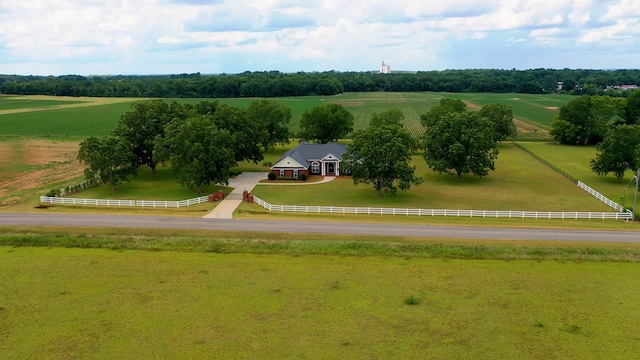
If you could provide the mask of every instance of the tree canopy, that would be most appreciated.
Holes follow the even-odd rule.
[[[390,125],[395,125],[403,128],[403,123],[405,116],[401,109],[395,107],[380,112],[376,112],[372,114],[369,125],[373,127],[377,126]]]
[[[414,139],[403,129],[396,125],[381,125],[354,132],[353,143],[349,145],[348,150],[345,156],[345,161],[350,170],[353,177],[354,184],[362,183],[373,184],[377,197],[381,196],[383,190],[390,194],[395,195],[398,188],[403,191],[407,190],[413,185],[419,185],[422,180],[415,176],[415,166],[410,165]]]
[[[428,127],[425,134],[425,146],[424,157],[429,167],[438,172],[442,173],[457,174],[458,178],[465,174],[470,173],[479,177],[486,176],[490,170],[495,170],[494,161],[499,153],[495,139],[493,123],[486,118],[482,117],[476,112],[451,112],[442,116],[440,120]]]
[[[595,96],[583,95],[560,107],[559,114],[551,125],[552,128],[550,132],[554,139],[562,144],[579,145],[589,144],[594,145],[602,141],[610,127],[620,123],[624,123],[627,116],[626,112],[627,104],[627,100],[622,98],[615,98],[607,96]]]
[[[132,110],[122,115],[112,135],[121,137],[127,140],[130,144],[135,157],[135,162],[137,167],[146,166],[150,167],[154,175],[156,171],[157,156],[154,156],[154,141],[157,136],[163,137],[165,127],[172,118],[172,112],[170,106],[162,100],[151,100],[132,104]]]
[[[563,82],[561,92],[578,95],[610,94],[623,97],[630,95],[629,91],[616,90],[610,86],[626,84],[640,84],[640,70],[622,69],[617,70],[559,69],[502,70],[498,69],[468,69],[463,70],[421,71],[414,73],[395,72],[383,75],[370,72],[338,72],[334,71],[286,73],[275,71],[245,72],[238,74],[205,75],[200,73],[163,75],[129,75],[95,76],[65,75],[60,76],[0,75],[0,93],[30,95],[169,98],[200,98],[273,97],[320,95],[334,95],[346,92],[392,91],[397,92],[459,92],[530,93],[534,94],[551,93],[558,90],[558,82]]]
[[[459,99],[455,99],[441,98],[438,105],[432,107],[427,113],[420,116],[422,125],[426,128],[438,122],[445,115],[453,112],[454,113],[462,112],[466,111],[467,105],[463,100]]]
[[[479,116],[487,119],[493,123],[494,132],[496,141],[503,141],[510,137],[515,138],[516,134],[516,127],[513,121],[513,114],[511,108],[503,104],[493,103],[482,107],[479,112]]]
[[[102,138],[98,138],[93,136],[86,139],[81,142],[77,158],[80,162],[85,163],[87,167],[84,172],[87,180],[99,180],[109,185],[112,191],[115,191],[115,186],[129,181],[128,177],[137,175],[137,168],[135,164],[135,156],[129,143],[123,138],[115,136],[109,136]]]
[[[278,144],[284,145],[290,142],[290,135],[288,127],[292,117],[290,109],[279,102],[273,100],[260,99],[252,101],[247,110],[247,116],[249,122],[256,125],[259,139],[259,143],[265,152],[268,151]]]
[[[637,152],[640,145],[640,125],[620,125],[612,128],[604,139],[597,147],[597,154],[595,159],[591,160],[591,167],[594,172],[599,175],[606,175],[610,172],[614,174],[619,182],[623,179],[624,175],[627,170],[636,170],[640,165]]]
[[[218,129],[210,115],[199,115],[183,120],[177,119],[169,123],[165,130],[166,134],[165,138],[157,138],[157,147],[166,153],[164,157],[170,160],[173,173],[179,183],[191,189],[195,188],[198,193],[202,193],[202,187],[218,183],[228,184],[229,170],[235,163],[235,154],[234,139],[228,130]]]
[[[301,129],[299,136],[301,139],[315,141],[321,143],[326,143],[333,142],[345,137],[353,131],[354,117],[345,107],[339,104],[328,103],[328,104],[315,106],[310,110],[304,111],[300,124]]]

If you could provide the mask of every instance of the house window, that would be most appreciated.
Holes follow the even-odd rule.
[[[320,166],[318,162],[313,162],[311,166],[311,172],[316,174],[319,173],[320,173]]]
[[[295,169],[293,171],[293,178],[298,178],[298,171],[299,170]]]
[[[280,178],[284,178],[285,176],[285,171],[284,169],[280,169],[279,172],[279,176]]]

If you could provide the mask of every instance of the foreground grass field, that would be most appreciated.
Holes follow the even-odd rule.
[[[373,358],[541,359],[560,358],[599,359],[634,359],[640,339],[636,333],[640,319],[640,267],[635,263],[614,262],[458,260],[368,256],[328,256],[244,255],[47,248],[0,248],[0,358],[210,358],[260,358],[264,359]]]

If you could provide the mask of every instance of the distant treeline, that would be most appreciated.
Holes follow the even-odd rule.
[[[345,92],[373,92],[378,91],[401,92],[465,92],[526,93],[535,94],[559,91],[579,95],[586,94],[590,95],[605,94],[625,97],[629,92],[613,89],[614,86],[627,84],[640,85],[640,70],[596,70],[548,69],[514,70],[479,69],[475,70],[454,70],[383,74],[368,72],[316,72],[282,73],[277,71],[261,72],[247,72],[239,74],[204,75],[200,74],[156,75],[82,76],[77,75],[43,76],[0,75],[0,94],[112,97],[198,98],[270,97],[318,95],[333,95]],[[562,88],[557,87],[561,81]]]

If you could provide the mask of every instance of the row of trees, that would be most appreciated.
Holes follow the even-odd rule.
[[[436,172],[454,174],[459,178],[464,174],[472,174],[480,177],[488,175],[489,171],[495,170],[495,160],[498,155],[497,143],[515,135],[515,127],[511,109],[501,104],[489,104],[477,111],[468,111],[464,102],[460,100],[442,99],[439,104],[420,117],[426,129],[422,144],[427,165]],[[349,146],[346,157],[346,165],[352,174],[354,183],[372,183],[379,197],[383,191],[394,194],[399,190],[408,190],[411,186],[420,184],[423,180],[415,175],[415,167],[410,164],[413,152],[421,145],[402,126],[403,115],[401,110],[395,108],[379,113],[373,113],[368,129],[357,131],[353,134],[353,143]]]
[[[600,175],[614,174],[620,182],[627,170],[636,170],[640,165],[640,90],[635,90],[626,98],[617,98],[606,96],[581,96],[571,101],[559,109],[559,113],[553,123],[550,133],[558,143],[573,145],[597,145],[597,157],[591,161],[591,167],[594,172]]]
[[[242,161],[258,162],[263,159],[263,153],[278,144],[288,143],[291,135],[288,128],[291,117],[290,109],[275,101],[262,99],[253,101],[246,110],[209,101],[203,101],[194,105],[158,100],[135,103],[130,111],[122,115],[114,131],[104,138],[90,137],[81,142],[78,159],[87,165],[85,173],[88,180],[100,180],[113,187],[136,175],[139,168],[148,166],[154,174],[158,163],[169,161],[175,178],[183,185],[201,192],[202,187],[214,183],[227,183],[231,167]],[[353,143],[349,146],[345,165],[352,174],[355,183],[372,183],[379,196],[383,190],[395,194],[397,189],[406,190],[421,182],[410,163],[412,155],[423,144],[425,158],[430,168],[442,173],[485,175],[494,168],[494,160],[498,154],[496,143],[515,134],[511,110],[504,105],[490,104],[475,112],[467,111],[465,103],[460,100],[442,99],[439,104],[421,117],[427,130],[424,139],[415,139],[401,126],[405,116],[400,109],[394,108],[372,115],[369,127],[352,134]],[[353,132],[353,116],[342,105],[325,103],[304,112],[298,138],[324,143],[344,138]]]
[[[134,103],[133,109],[122,116],[112,134],[104,138],[90,137],[81,142],[77,159],[86,164],[85,176],[89,179],[99,179],[113,187],[136,175],[139,167],[150,167],[154,173],[158,163],[168,161],[177,180],[183,185],[201,192],[202,187],[214,183],[227,183],[230,168],[241,161],[251,161],[255,163],[263,159],[263,153],[278,144],[288,143],[290,135],[288,127],[291,117],[290,109],[277,102],[269,100],[254,100],[247,109],[229,106],[216,102],[204,101],[193,105],[174,102],[166,103],[162,100]]]
[[[558,90],[558,82],[563,82],[562,91],[574,94],[612,94],[625,97],[629,92],[608,90],[609,86],[625,84],[640,84],[640,70],[560,70],[548,69],[514,70],[479,69],[468,70],[423,71],[414,73],[403,72],[381,75],[374,72],[316,72],[282,73],[277,71],[263,72],[248,72],[232,75],[203,75],[199,73],[161,76],[81,76],[77,75],[45,76],[0,75],[0,93],[30,95],[84,96],[105,97],[151,97],[162,98],[173,97],[196,98],[267,97],[317,95],[331,95],[347,92],[391,91],[396,92],[437,91],[445,92],[550,93]]]
[[[552,124],[550,133],[556,141],[563,144],[578,145],[588,144],[593,145],[600,143],[612,127],[625,124],[627,125],[640,124],[640,90],[635,90],[626,98],[620,98],[596,95],[596,96],[583,95],[560,107],[558,115]]]

